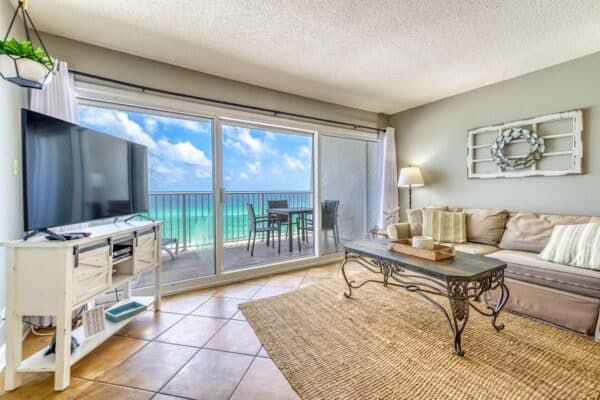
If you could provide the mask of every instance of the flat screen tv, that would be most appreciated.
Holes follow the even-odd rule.
[[[22,131],[24,178],[24,227],[28,231],[79,223],[99,219],[148,212],[147,148],[141,145],[89,129],[39,113],[22,109]]]

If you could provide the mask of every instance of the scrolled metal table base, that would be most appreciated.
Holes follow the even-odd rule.
[[[500,331],[505,328],[503,323],[497,323],[497,317],[509,299],[509,292],[504,282],[504,270],[496,270],[472,280],[463,280],[454,278],[446,280],[438,279],[424,275],[414,275],[400,266],[375,258],[367,258],[346,252],[345,257],[341,265],[342,274],[348,288],[343,294],[349,299],[352,295],[352,289],[357,289],[368,283],[381,283],[384,287],[393,286],[400,287],[420,295],[437,309],[447,320],[450,330],[454,337],[455,354],[463,357],[462,342],[462,334],[468,322],[470,308],[491,319],[491,324],[496,331]],[[383,280],[368,279],[357,285],[356,280],[349,280],[345,268],[351,261],[374,273],[379,273],[383,275]],[[497,303],[493,306],[483,304],[481,298],[483,293],[500,288],[500,295]],[[448,299],[450,312],[441,304],[433,299],[431,295],[444,297]]]

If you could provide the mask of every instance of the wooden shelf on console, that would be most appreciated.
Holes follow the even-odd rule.
[[[113,258],[113,265],[116,265],[132,259],[134,257],[132,256],[128,256],[123,258],[115,260]]]
[[[83,325],[73,331],[72,335],[79,341],[80,345],[71,355],[70,362],[72,366],[117,332],[138,315],[136,315],[117,323],[106,320],[105,322],[106,330],[88,338],[84,337]],[[53,372],[56,368],[55,354],[44,356],[46,347],[23,361],[17,370],[20,372]],[[151,305],[155,298],[151,296],[143,296],[141,297],[133,297],[125,299],[113,305],[117,306],[133,300],[145,305],[146,306]]]
[[[126,283],[133,278],[134,275],[130,274],[122,274],[116,273],[112,275],[112,282],[111,289],[117,288],[118,287]]]

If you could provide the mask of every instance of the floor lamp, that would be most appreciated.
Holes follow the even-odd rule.
[[[412,209],[412,188],[416,187],[420,187],[424,186],[424,182],[423,177],[421,171],[419,167],[413,167],[409,165],[409,166],[401,169],[398,183],[398,187],[403,188],[408,188],[409,194],[409,209]]]

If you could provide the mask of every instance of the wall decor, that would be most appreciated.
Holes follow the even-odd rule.
[[[467,147],[467,175],[469,179],[479,179],[509,177],[547,176],[557,176],[582,173],[583,143],[582,144],[583,118],[581,109],[547,115],[511,122],[473,129],[468,131]]]
[[[502,168],[507,169],[520,169],[530,167],[536,162],[540,160],[545,149],[544,139],[539,137],[535,133],[523,128],[512,128],[501,131],[496,140],[491,146],[491,155],[496,164]],[[504,156],[503,151],[504,147],[511,142],[523,138],[530,146],[529,151],[524,157],[512,158]]]

